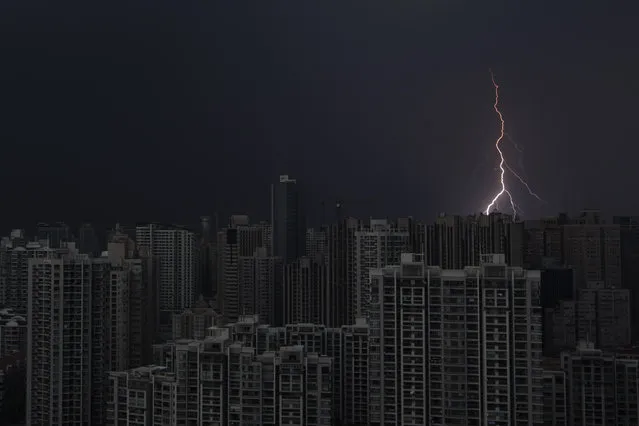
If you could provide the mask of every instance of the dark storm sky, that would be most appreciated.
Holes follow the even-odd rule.
[[[526,152],[522,158],[505,142],[514,166],[522,164],[531,184],[549,203],[542,205],[512,185],[527,216],[588,207],[622,213],[639,211],[637,158],[639,53],[636,6],[617,7],[616,2],[556,1],[345,1],[49,2],[5,0],[0,4],[0,124],[2,193],[0,226],[6,228],[40,220],[136,221],[141,219],[192,222],[201,214],[247,212],[256,217],[268,217],[268,184],[285,172],[306,184],[314,215],[322,199],[344,198],[350,214],[431,217],[438,211],[465,213],[479,210],[497,188],[495,141],[500,125],[492,109],[493,91],[488,70],[492,67],[501,86],[502,109],[508,131]]]

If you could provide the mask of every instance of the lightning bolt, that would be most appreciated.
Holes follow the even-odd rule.
[[[523,153],[524,151],[524,149],[518,145],[508,133],[504,133],[505,137],[509,140],[518,152]]]
[[[525,186],[530,195],[538,199],[540,202],[545,203],[545,200],[544,200],[530,188],[529,184],[518,174],[506,163],[505,164],[506,168],[519,180],[521,184]]]
[[[522,211],[515,202],[511,193],[507,188],[505,177],[507,171],[517,178],[521,184],[525,186],[530,195],[542,202],[546,202],[540,196],[533,191],[529,185],[507,162],[500,145],[504,138],[508,138],[514,146],[520,152],[524,152],[505,131],[505,121],[499,107],[499,86],[496,81],[493,71],[489,70],[491,75],[491,79],[495,90],[495,101],[493,107],[500,121],[500,134],[495,143],[495,147],[499,155],[500,160],[499,167],[500,170],[499,181],[501,188],[499,192],[494,196],[492,200],[487,206],[484,213],[488,215],[497,204],[499,200],[505,193],[508,198],[513,212],[513,220]]]
[[[502,114],[499,108],[499,85],[496,83],[494,73],[490,69],[491,78],[495,91],[495,101],[493,107],[500,121],[500,134],[495,143],[495,146],[500,158],[499,168],[500,170],[500,182],[501,188],[488,205],[485,210],[485,214],[488,215],[502,195],[506,194],[510,202],[514,217],[516,217],[518,211],[512,196],[506,187],[505,180],[506,168],[507,164],[503,152],[499,146],[505,135],[505,122]]]

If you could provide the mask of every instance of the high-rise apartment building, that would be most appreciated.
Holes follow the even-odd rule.
[[[370,318],[370,424],[472,424],[519,425],[542,424],[541,316],[539,298],[539,272],[506,266],[504,254],[487,256],[482,265],[458,270],[447,270],[426,266],[423,257],[404,253],[400,265],[371,271],[373,294]]]
[[[493,253],[504,254],[509,265],[522,267],[524,259],[524,226],[522,222],[513,223],[513,216],[500,213],[492,213],[488,215],[482,214],[462,217],[458,216],[441,214],[436,220],[434,224],[426,226],[425,237],[425,260],[427,265],[438,266],[444,269],[461,269],[467,266],[480,266],[482,254]]]
[[[355,305],[351,310],[355,312],[356,317],[367,317],[371,299],[370,271],[392,265],[399,265],[402,253],[410,251],[410,234],[408,230],[399,230],[395,224],[390,223],[384,219],[375,220],[371,218],[369,226],[355,232],[355,245],[356,279],[355,286],[356,296],[354,301]]]
[[[325,228],[319,230],[311,228],[306,230],[305,251],[305,256],[313,258],[318,255],[322,255],[326,260],[327,248],[327,234]]]
[[[110,278],[109,262],[102,259],[91,260],[85,255],[76,254],[72,245],[65,254],[52,254],[49,258],[29,259],[29,280],[27,356],[27,424],[58,424],[73,425],[102,424],[104,417],[104,391],[109,368],[110,350],[108,318]]]
[[[151,348],[159,327],[157,315],[159,311],[158,288],[159,263],[152,260],[144,246],[138,251],[133,241],[124,233],[117,233],[112,236],[102,259],[106,259],[110,266],[110,282],[108,292],[108,313],[107,324],[111,351],[110,368],[118,371],[136,367],[149,363],[152,357]]]
[[[78,230],[77,239],[77,247],[79,252],[83,254],[87,254],[93,257],[99,257],[101,253],[101,247],[99,238],[97,233],[94,227],[90,223],[82,224]]]
[[[285,266],[283,301],[284,315],[285,324],[301,323],[324,324],[330,319],[331,312],[336,308],[330,304],[329,293],[328,269],[325,259],[321,254],[311,257],[303,257]]]
[[[234,314],[227,310],[228,314],[233,317],[239,317],[239,315],[252,315],[257,314],[265,321],[274,326],[284,325],[284,266],[281,257],[269,256],[266,248],[261,247],[256,249],[252,256],[240,256],[238,264],[239,275],[238,288],[235,294],[238,300],[232,303],[240,308],[238,313]],[[231,296],[230,291],[226,296]]]
[[[222,320],[222,316],[214,310],[210,303],[202,298],[191,308],[186,310],[180,314],[174,314],[173,319],[173,340],[186,339],[192,339],[199,340],[204,339],[207,335],[207,330],[211,327],[221,325]]]
[[[561,360],[562,370],[566,373],[568,402],[567,406],[568,416],[568,424],[581,425],[605,425],[620,424],[624,425],[639,424],[639,402],[637,397],[639,366],[639,361],[636,356],[626,356],[613,353],[607,353],[597,349],[592,342],[581,341],[575,350],[562,353]]]
[[[327,228],[329,286],[327,296],[333,308],[329,320],[326,325],[330,327],[338,327],[354,323],[356,316],[354,309],[356,307],[357,293],[355,284],[357,280],[356,260],[356,242],[355,233],[361,228],[361,221],[355,218],[345,218]]]
[[[200,287],[197,294],[204,296],[208,301],[212,299],[215,293],[216,288],[214,284],[216,280],[215,272],[216,268],[216,251],[217,245],[212,238],[211,223],[211,219],[208,215],[201,217],[201,232],[199,240],[199,267]]]
[[[155,314],[158,306],[153,301],[157,292],[154,283],[155,271],[150,260],[143,255],[130,257],[135,251],[129,238],[120,239],[117,234],[102,257],[92,258],[77,251],[74,243],[67,243],[64,249],[50,250],[46,257],[28,259],[28,322],[30,326],[27,333],[27,424],[102,425],[105,420],[109,370],[135,367],[149,362],[152,357],[151,349],[155,332]]]
[[[289,263],[300,257],[304,256],[306,251],[306,230],[304,208],[300,190],[296,180],[291,178],[287,175],[280,175],[278,183],[271,185],[271,222],[273,229],[273,255],[281,257],[285,263]]]
[[[333,388],[340,387],[340,405],[339,417],[344,424],[361,425],[369,424],[369,360],[370,328],[365,318],[357,318],[355,324],[343,326],[341,331],[342,335],[341,360],[340,362],[341,374],[334,376],[337,381]]]
[[[25,316],[19,315],[9,309],[0,309],[0,359],[15,354],[20,353],[24,354],[26,352],[27,344],[27,320]]]
[[[409,240],[410,252],[415,253],[425,253],[426,247],[426,228],[423,223],[417,221],[411,217],[399,217],[396,221],[396,228],[400,231],[409,232]]]
[[[38,241],[47,241],[46,245],[52,248],[57,249],[63,247],[63,243],[69,242],[73,240],[73,238],[68,225],[62,222],[50,224],[41,222],[37,226],[37,237]]]
[[[138,247],[148,250],[150,257],[159,261],[159,316],[160,332],[170,335],[172,324],[172,315],[183,311],[193,305],[199,295],[195,294],[198,288],[199,262],[198,246],[195,234],[189,230],[175,226],[154,224],[136,226],[136,242]]]
[[[423,256],[402,254],[401,264],[371,271],[371,286],[369,362],[369,424],[374,425],[392,424],[415,425],[423,425],[428,423],[428,354],[427,313],[428,301]]]
[[[171,411],[162,406],[165,394],[167,403],[171,404],[171,398],[176,392],[176,384],[175,375],[167,371],[167,367],[151,365],[138,367],[125,371],[118,371],[110,372],[109,400],[107,402],[107,412],[106,423],[113,426],[148,425],[162,424],[162,415],[168,423],[173,420]],[[154,418],[155,409],[157,404],[157,413]]]
[[[541,269],[544,265],[545,259],[550,259],[555,263],[561,265],[563,257],[563,225],[567,223],[568,219],[565,214],[561,214],[555,217],[548,217],[537,220],[528,220],[524,221],[524,252],[523,264],[526,269]]]
[[[621,288],[622,281],[621,270],[621,241],[619,225],[605,224],[600,218],[597,211],[584,211],[582,215],[568,224],[563,226],[563,248],[564,252],[563,259],[565,264],[575,269],[577,288],[586,288],[589,282],[603,282],[607,287]]]
[[[442,270],[439,279],[435,278],[436,272],[432,270],[428,286],[430,303],[429,325],[430,381],[430,417],[439,416],[444,425],[458,417],[467,418],[470,424],[523,425],[541,424],[543,419],[541,354],[542,348],[542,322],[540,300],[540,273],[507,266],[503,255],[485,255],[481,266],[455,271]],[[462,404],[464,398],[473,404]],[[454,374],[465,370],[465,374]],[[464,376],[468,385],[464,385]]]
[[[207,329],[207,336],[199,340],[178,339],[172,342],[154,346],[154,363],[168,368],[158,371],[164,384],[169,376],[176,390],[183,386],[189,388],[182,391],[182,399],[197,398],[198,389],[208,392],[212,385],[178,368],[207,372],[211,369],[206,365],[196,366],[198,361],[209,359],[210,352],[218,353],[215,371],[225,371],[218,378],[222,390],[206,393],[207,405],[215,405],[211,410],[204,410],[204,418],[224,424],[261,424],[283,424],[279,416],[305,418],[300,424],[324,424],[332,419],[347,424],[368,424],[369,398],[368,380],[369,374],[369,327],[365,318],[358,318],[355,325],[338,328],[330,328],[315,324],[291,324],[281,327],[274,327],[261,323],[258,315],[240,317],[238,322]],[[277,384],[289,379],[284,373],[281,354],[293,348],[296,356],[295,370],[300,367],[298,361],[302,359],[306,367],[313,366],[313,371],[308,370],[301,382],[294,378],[291,383],[296,386],[301,383],[303,395],[306,386],[312,391],[300,407],[306,407],[306,413],[297,409],[280,413],[280,404],[301,396],[297,394],[283,394]],[[120,398],[119,419],[127,418],[126,399]],[[331,383],[330,390],[319,390],[315,384],[320,370],[324,387]],[[116,418],[116,404],[110,404],[109,418]],[[327,365],[330,359],[330,374],[317,367]],[[261,400],[256,399],[256,390],[262,395]],[[123,372],[119,372],[119,378],[127,375]],[[147,365],[146,372],[155,368]],[[215,404],[209,397],[218,398]],[[165,418],[155,417],[157,422]]]
[[[558,355],[562,350],[575,347],[577,342],[576,323],[577,293],[573,269],[554,266],[541,269],[541,304],[544,314],[543,324],[544,348],[544,354],[548,356]]]
[[[217,301],[218,309],[228,321],[235,321],[242,313],[240,302],[240,258],[254,256],[258,248],[269,248],[271,231],[270,227],[263,224],[251,225],[248,216],[242,215],[231,216],[228,227],[219,231],[217,236],[218,254],[218,278]]]
[[[0,248],[0,304],[22,313],[26,315],[28,300],[28,263],[30,258],[42,258],[47,257],[52,250],[46,245],[47,241],[37,242],[27,242],[26,239],[13,239],[8,241],[4,248]]]
[[[544,356],[553,356],[557,355],[564,350],[576,347],[578,340],[578,310],[579,302],[575,300],[561,300],[552,308],[548,308],[544,309],[544,329],[543,333],[544,345]]]
[[[632,321],[633,341],[637,342],[639,335],[639,216],[617,216],[613,218],[613,224],[618,225],[620,230],[621,252],[622,282],[623,288],[630,290],[632,299],[632,306],[638,307],[632,310]]]
[[[315,426],[332,424],[331,402],[333,379],[331,358],[306,351],[302,346],[282,346],[276,351],[268,351],[258,354],[255,348],[230,340],[227,329],[218,329],[214,335],[200,341],[184,340],[156,346],[157,360],[163,367],[151,366],[131,371],[111,373],[114,386],[108,412],[115,425],[131,424],[131,420],[154,425],[175,424],[209,425],[214,424],[239,426],[249,424],[275,425],[290,424]]]
[[[598,347],[605,350],[614,350],[631,345],[631,338],[630,291],[626,289],[607,287],[604,282],[588,282],[585,288],[578,289],[578,298],[576,315],[577,333],[577,339],[593,342]]]
[[[561,364],[559,359],[549,358],[544,360],[543,367],[544,394],[543,398],[544,410],[544,426],[568,426],[568,421],[567,377],[565,372],[561,368]]]

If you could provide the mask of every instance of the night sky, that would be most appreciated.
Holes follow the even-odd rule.
[[[612,213],[638,213],[639,55],[638,7],[629,2],[618,8],[615,1],[350,1],[196,1],[37,2],[5,0],[0,3],[0,177],[2,184],[0,228],[28,225],[39,220],[94,221],[102,223],[148,220],[196,222],[201,214],[249,213],[254,218],[268,218],[269,186],[281,174],[290,174],[305,185],[311,216],[319,216],[320,202],[343,198],[348,214],[365,216],[410,215],[429,220],[439,211],[464,214],[481,210],[497,189],[495,140],[499,132],[489,68],[497,74],[507,131],[524,150],[523,156],[504,141],[510,159],[547,203],[541,204],[509,180],[526,217],[597,207]]]

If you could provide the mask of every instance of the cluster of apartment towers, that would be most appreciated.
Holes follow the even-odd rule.
[[[628,239],[634,237],[639,248],[639,228],[631,218],[618,218],[606,225],[596,212],[585,212],[575,220],[563,216],[537,221],[515,221],[508,215],[441,216],[429,225],[410,219],[364,221],[347,216],[319,229],[306,229],[298,182],[283,175],[272,187],[272,221],[252,224],[247,216],[232,216],[227,226],[212,233],[207,219],[200,234],[174,225],[144,224],[131,228],[117,227],[110,236],[106,252],[93,252],[53,234],[34,243],[15,230],[0,246],[0,304],[18,313],[0,324],[0,359],[4,330],[19,325],[25,333],[13,333],[12,347],[18,349],[23,335],[27,370],[27,424],[102,425],[247,425],[251,424],[343,425],[504,425],[635,424],[639,421],[638,360],[631,348],[631,290],[625,280],[633,265]]]

